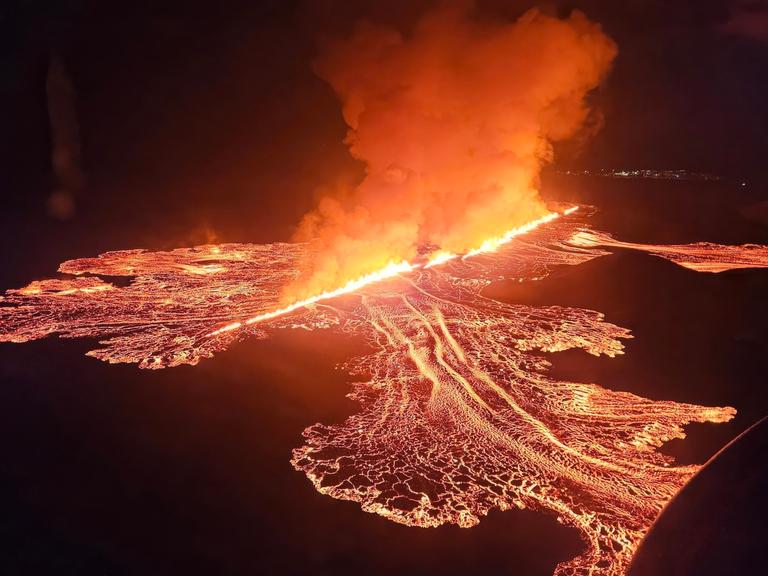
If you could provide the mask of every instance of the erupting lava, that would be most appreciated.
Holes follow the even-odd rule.
[[[683,434],[688,422],[725,422],[735,410],[647,399],[585,383],[557,381],[548,375],[549,363],[540,353],[580,349],[597,356],[621,354],[630,331],[605,321],[599,312],[558,306],[538,307],[500,303],[481,293],[492,280],[540,280],[554,266],[577,265],[609,253],[600,247],[641,250],[703,273],[768,265],[767,247],[705,244],[658,246],[621,242],[586,227],[571,207],[562,213],[548,212],[537,191],[541,167],[553,159],[553,144],[600,126],[587,97],[609,70],[618,48],[599,26],[577,11],[562,19],[531,9],[514,22],[472,17],[472,1],[447,2],[425,14],[407,34],[382,25],[360,24],[348,38],[329,45],[314,66],[341,99],[350,153],[366,167],[361,182],[326,195],[303,220],[296,239],[313,239],[307,243],[209,245],[158,252],[127,250],[62,263],[63,278],[38,281],[0,296],[0,342],[24,342],[48,336],[100,338],[100,347],[87,354],[111,363],[130,362],[151,370],[195,363],[250,335],[264,338],[277,328],[334,329],[369,343],[369,353],[344,365],[356,381],[351,396],[360,402],[360,412],[338,425],[315,424],[304,431],[305,444],[294,451],[292,461],[324,495],[359,502],[363,509],[410,526],[474,525],[492,509],[529,508],[548,512],[579,532],[586,546],[580,555],[556,567],[557,575],[617,576],[623,574],[636,547],[663,506],[697,470],[697,466],[677,466],[654,448]]]
[[[545,217],[548,212],[538,193],[540,170],[553,159],[553,144],[593,130],[600,124],[588,97],[608,72],[618,48],[596,23],[577,11],[561,19],[532,8],[514,21],[475,14],[472,0],[444,0],[425,13],[406,32],[381,24],[359,23],[349,35],[326,43],[314,63],[315,72],[337,93],[348,130],[345,141],[352,156],[365,165],[361,180],[324,190],[315,209],[304,216],[295,236],[296,241],[312,240],[318,249],[299,266],[301,274],[284,288],[284,300],[291,303],[340,286],[349,279],[362,277],[391,263],[415,260],[424,246],[439,246],[444,252],[434,255],[433,263],[447,261],[459,254],[474,254],[491,251],[506,240],[505,231]]]
[[[241,322],[234,322],[211,332],[208,336],[213,336],[290,313],[298,309],[318,302],[354,292],[370,284],[383,281],[403,273],[410,272],[422,266],[421,264],[412,264],[404,261],[399,263],[391,263],[379,270],[350,281],[340,288],[318,294],[305,299],[296,301],[286,306],[260,314]],[[557,212],[549,212],[544,216],[527,224],[509,231],[501,237],[485,241],[480,248],[470,251],[462,257],[465,258],[492,251],[507,243],[513,238],[530,231],[563,215],[570,215],[579,208],[575,206],[566,210],[561,214]],[[458,256],[458,255],[438,250],[422,267],[427,268],[442,264]]]
[[[492,508],[526,507],[554,513],[560,522],[579,530],[586,546],[580,555],[558,566],[556,574],[622,575],[637,545],[662,507],[697,470],[697,466],[673,466],[672,459],[654,450],[665,441],[685,436],[682,427],[689,422],[723,422],[733,417],[734,409],[651,400],[589,384],[556,381],[547,375],[549,364],[539,353],[579,348],[597,356],[622,354],[621,339],[631,337],[627,330],[604,321],[599,312],[558,306],[536,307],[501,303],[482,296],[482,288],[497,278],[528,280],[544,277],[553,266],[576,265],[609,254],[597,246],[640,249],[698,271],[717,272],[735,267],[768,267],[767,247],[714,245],[656,246],[623,243],[587,228],[571,210],[562,215],[550,214],[462,256],[434,252],[421,262],[398,263],[337,289],[281,308],[281,289],[297,277],[297,264],[313,252],[310,244],[222,244],[160,252],[132,250],[65,262],[59,269],[68,278],[37,281],[19,290],[9,290],[0,302],[0,341],[24,342],[56,333],[64,337],[101,337],[101,348],[88,354],[109,362],[133,362],[152,369],[195,363],[248,335],[264,337],[277,328],[335,329],[369,342],[371,352],[344,365],[357,378],[352,395],[361,405],[360,412],[339,425],[314,424],[305,431],[305,444],[294,451],[292,462],[324,494],[361,503],[362,508],[407,525],[427,527],[450,523],[471,527]],[[110,284],[109,277],[130,277],[128,285]]]

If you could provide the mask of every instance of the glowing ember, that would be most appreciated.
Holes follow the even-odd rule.
[[[101,348],[88,354],[109,362],[137,362],[143,369],[193,364],[247,335],[265,336],[270,329],[295,327],[336,329],[370,343],[371,353],[347,362],[346,369],[362,380],[354,385],[353,397],[361,403],[360,412],[338,426],[316,424],[305,431],[306,444],[294,451],[292,463],[324,494],[359,502],[363,509],[411,526],[473,525],[492,508],[526,507],[549,512],[580,532],[586,546],[581,555],[557,567],[557,574],[622,575],[638,543],[662,507],[698,469],[694,466],[673,467],[671,459],[654,451],[663,442],[684,436],[682,427],[689,422],[724,422],[734,415],[734,409],[651,400],[589,384],[556,381],[547,375],[549,363],[538,353],[579,348],[593,355],[621,355],[621,339],[630,337],[629,331],[605,321],[599,312],[558,306],[542,307],[503,304],[482,296],[481,289],[494,279],[540,279],[554,266],[579,264],[608,254],[597,245],[644,250],[696,270],[716,271],[743,266],[768,266],[767,248],[708,245],[656,246],[623,243],[588,229],[571,214],[565,217],[550,216],[504,235],[462,258],[438,253],[422,263],[396,263],[335,290],[281,308],[281,288],[297,277],[297,264],[312,253],[310,244],[241,245],[227,244],[159,252],[136,250],[106,253],[97,258],[66,261],[59,269],[71,278],[34,282],[21,290],[10,290],[0,302],[0,341],[23,342],[56,333],[64,337],[102,337]],[[131,276],[127,286],[113,285],[101,277]]]

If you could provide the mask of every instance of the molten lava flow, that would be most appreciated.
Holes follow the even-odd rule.
[[[705,242],[683,245],[656,245],[618,241],[612,238],[609,234],[584,230],[574,235],[571,241],[573,245],[590,247],[599,246],[616,247],[643,251],[669,260],[683,267],[699,272],[717,273],[740,268],[763,268],[768,267],[768,246],[749,244],[738,246],[726,246]]]
[[[540,353],[575,349],[611,357],[622,353],[621,339],[632,337],[627,330],[607,322],[599,312],[558,306],[536,307],[501,303],[482,296],[482,289],[496,279],[532,280],[545,276],[554,266],[577,265],[608,254],[597,245],[645,250],[693,269],[712,271],[735,267],[768,265],[765,247],[732,247],[703,244],[664,247],[622,243],[588,229],[571,213],[517,229],[469,254],[433,253],[424,262],[399,263],[333,291],[284,307],[280,302],[282,287],[296,278],[298,264],[314,250],[309,244],[226,244],[160,252],[132,250],[65,262],[59,269],[69,278],[33,282],[25,288],[8,291],[0,302],[0,341],[23,342],[56,333],[64,337],[100,337],[102,347],[88,354],[109,362],[137,362],[145,369],[196,363],[248,335],[264,337],[273,329],[294,327],[335,329],[368,342],[371,352],[346,364],[346,369],[361,380],[354,385],[353,397],[360,402],[360,412],[339,425],[314,424],[305,431],[305,444],[294,451],[292,462],[322,493],[360,503],[363,509],[410,526],[473,525],[492,509],[527,508],[548,512],[580,532],[585,548],[578,556],[558,566],[556,574],[620,575],[660,509],[697,470],[697,466],[678,466],[655,449],[664,442],[684,436],[683,426],[690,422],[723,422],[733,417],[734,409],[646,399],[590,384],[558,381],[548,375],[549,363]],[[111,284],[105,277],[131,277],[127,285]]]

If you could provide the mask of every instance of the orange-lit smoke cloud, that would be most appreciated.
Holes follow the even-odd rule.
[[[367,23],[359,24],[350,37],[330,44],[315,63],[316,72],[331,85],[343,102],[343,115],[349,129],[346,141],[353,156],[365,163],[365,177],[356,187],[343,189],[322,198],[315,210],[305,216],[296,235],[298,240],[316,239],[320,250],[288,290],[286,299],[302,298],[342,285],[348,280],[414,256],[421,245],[430,244],[458,254],[479,246],[483,241],[543,215],[546,210],[537,193],[540,168],[552,159],[552,143],[575,135],[584,124],[590,112],[585,96],[603,79],[616,53],[615,43],[579,11],[562,20],[531,9],[515,22],[484,21],[473,17],[471,2],[450,2],[424,15],[410,34]]]

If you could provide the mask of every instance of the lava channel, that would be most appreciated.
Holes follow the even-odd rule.
[[[684,437],[683,426],[690,422],[724,422],[734,417],[735,409],[647,399],[592,384],[560,381],[548,376],[549,364],[541,353],[575,349],[610,357],[621,354],[629,331],[606,321],[599,312],[571,307],[508,305],[485,297],[481,289],[498,279],[536,280],[557,266],[576,265],[610,254],[604,248],[619,247],[643,250],[695,270],[716,272],[731,268],[768,266],[766,247],[701,244],[666,246],[622,243],[589,228],[571,212],[511,235],[463,257],[437,253],[431,263],[390,269],[387,274],[351,285],[342,299],[335,293],[283,310],[279,301],[282,288],[298,276],[297,265],[313,251],[310,244],[220,244],[158,252],[131,249],[63,263],[59,270],[65,278],[38,281],[6,293],[0,302],[0,341],[23,342],[49,336],[100,338],[100,347],[87,354],[108,362],[132,362],[153,369],[196,363],[246,337],[267,337],[271,331],[295,327],[336,330],[368,343],[370,352],[343,365],[356,379],[351,396],[360,403],[360,411],[339,425],[316,424],[304,430],[305,444],[294,450],[292,461],[324,495],[358,502],[363,509],[410,526],[430,527],[448,523],[471,527],[492,509],[528,508],[553,514],[562,523],[579,531],[585,545],[580,555],[557,566],[556,575],[623,575],[639,542],[663,506],[697,470],[698,466],[675,466],[672,459],[655,451],[663,442]],[[109,277],[128,277],[130,281],[116,286]]]

